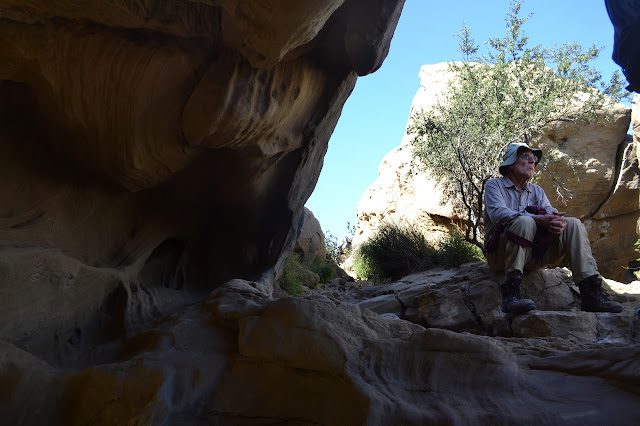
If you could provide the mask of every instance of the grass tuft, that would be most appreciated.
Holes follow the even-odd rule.
[[[298,254],[292,253],[288,259],[281,277],[279,281],[280,287],[289,294],[295,296],[301,296],[304,292],[304,287],[312,288],[316,287],[318,283],[326,283],[332,281],[335,275],[335,267],[333,263],[324,261],[316,258],[311,264],[303,263]]]
[[[455,267],[465,263],[483,259],[482,254],[476,247],[466,241],[459,231],[452,231],[443,239],[434,246],[428,242],[421,230],[414,224],[393,224],[387,223],[382,225],[374,235],[359,247],[354,257],[354,269],[359,276],[378,282],[387,282],[399,279],[409,274],[424,271],[438,266],[449,267]]]
[[[297,255],[292,254],[287,261],[284,270],[280,279],[280,285],[283,290],[289,294],[294,296],[298,296],[302,295],[304,291],[303,289],[301,280],[302,276],[302,265]]]

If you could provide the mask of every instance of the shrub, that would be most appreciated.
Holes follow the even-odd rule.
[[[464,235],[458,229],[454,229],[437,244],[437,256],[436,263],[441,266],[448,267],[455,267],[468,262],[479,261],[484,259],[482,252],[478,247],[466,241]]]
[[[368,270],[367,279],[384,282],[400,278],[411,273],[425,270],[434,265],[435,250],[427,241],[423,234],[415,225],[405,224],[401,225],[387,223],[380,226],[376,233],[359,247],[359,253],[364,259],[364,267]]]
[[[412,273],[424,271],[434,267],[455,267],[462,264],[483,259],[481,251],[476,247],[466,241],[463,234],[457,230],[452,231],[434,246],[427,241],[423,233],[413,224],[383,224],[378,230],[376,234],[360,246],[353,257],[353,270],[361,277],[380,282],[386,282],[401,278]]]
[[[311,288],[315,287],[320,282],[326,283],[332,281],[335,274],[334,265],[330,262],[326,262],[316,258],[311,265],[301,262],[300,256],[293,252],[288,259],[279,282],[281,288],[291,295],[296,296],[301,296],[304,292],[303,286]]]
[[[302,272],[302,266],[297,255],[296,254],[292,254],[287,261],[282,275],[279,282],[282,289],[289,294],[295,296],[299,296],[303,294],[303,290],[301,280]]]
[[[338,237],[332,234],[330,230],[325,231],[325,242],[326,258],[330,261],[337,265],[341,264],[346,258],[350,256],[351,247],[351,243],[355,233],[356,227],[349,222],[348,221],[346,226],[348,234],[343,238],[341,243],[339,243]]]
[[[332,281],[335,275],[335,271],[334,266],[332,263],[325,262],[316,258],[310,266],[310,270],[314,273],[318,275],[321,283],[327,283]]]
[[[336,263],[338,263],[339,252],[339,248],[338,239],[335,235],[333,235],[329,229],[325,233],[325,244],[326,258]]]
[[[369,279],[372,275],[372,268],[369,259],[361,254],[360,250],[356,248],[353,252],[351,256],[352,261],[351,270],[356,273],[357,278],[362,279]]]

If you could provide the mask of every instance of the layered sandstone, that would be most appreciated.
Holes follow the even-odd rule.
[[[268,296],[297,236],[299,217],[320,173],[329,138],[358,76],[375,71],[383,61],[403,5],[403,0],[243,1],[158,0],[154,1],[88,1],[2,0],[0,4],[0,329],[3,347],[0,372],[4,389],[0,401],[13,415],[27,405],[18,390],[23,384],[51,380],[58,384],[43,391],[43,410],[26,410],[25,423],[46,424],[47,407],[58,405],[65,373],[55,367],[76,368],[131,359],[134,353],[122,354],[105,349],[198,301],[231,278],[260,280]],[[102,373],[87,370],[70,378],[68,396],[82,393]],[[126,377],[105,376],[106,390],[135,382],[137,373]],[[168,377],[132,388],[141,400]],[[92,422],[92,409],[76,407],[75,422]],[[153,414],[158,423],[176,413],[169,409]],[[14,371],[33,371],[27,376]]]
[[[379,167],[377,180],[370,185],[362,196],[357,207],[357,223],[352,245],[358,246],[372,236],[380,225],[385,222],[413,222],[421,228],[430,239],[436,240],[450,229],[452,222],[461,219],[454,210],[452,204],[444,200],[435,180],[428,174],[420,171],[420,167],[414,162],[410,144],[411,136],[405,133],[399,145],[384,157]],[[447,71],[447,63],[421,67],[420,72],[421,86],[414,97],[409,113],[422,109],[427,109],[436,104],[438,94],[446,91],[453,77]]]
[[[162,424],[254,424],[277,423],[314,424],[462,424],[483,423],[553,424],[579,421],[584,424],[633,424],[640,414],[639,372],[640,348],[632,339],[637,339],[638,321],[623,314],[597,314],[574,312],[573,296],[561,271],[545,278],[562,279],[558,286],[543,279],[527,290],[550,290],[564,299],[539,304],[561,311],[541,311],[511,319],[500,314],[496,283],[485,266],[470,265],[458,271],[435,271],[406,278],[385,287],[341,288],[329,287],[305,299],[295,298],[272,299],[263,284],[235,279],[214,290],[204,301],[189,306],[147,331],[86,354],[93,362],[83,368],[64,369],[50,365],[13,345],[2,342],[3,389],[0,415],[27,424],[114,424],[121,423]],[[403,320],[386,309],[375,308],[381,315],[365,308],[366,301],[386,296],[407,304],[400,316],[416,318],[422,325]],[[480,318],[499,335],[520,337],[495,337],[451,330],[478,330]],[[436,309],[444,313],[437,324],[432,318]],[[626,299],[625,307],[639,300],[637,294]],[[431,297],[439,291],[444,297]]]

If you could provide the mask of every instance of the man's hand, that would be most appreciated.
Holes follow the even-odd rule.
[[[560,234],[564,230],[566,226],[567,220],[565,216],[566,212],[554,212],[554,213],[543,215],[538,215],[532,216],[538,225],[543,227],[552,233],[556,234]]]

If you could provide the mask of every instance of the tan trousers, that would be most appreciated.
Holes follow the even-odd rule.
[[[566,227],[541,258],[533,258],[531,248],[525,248],[508,239],[503,235],[496,250],[492,253],[485,254],[491,270],[502,271],[508,273],[516,269],[522,273],[526,270],[531,270],[554,264],[564,256],[562,266],[567,266],[572,272],[575,284],[589,277],[598,274],[596,261],[593,257],[586,230],[580,220],[568,216]],[[534,239],[536,231],[536,224],[533,218],[528,216],[519,216],[508,225],[510,231],[530,241]]]

